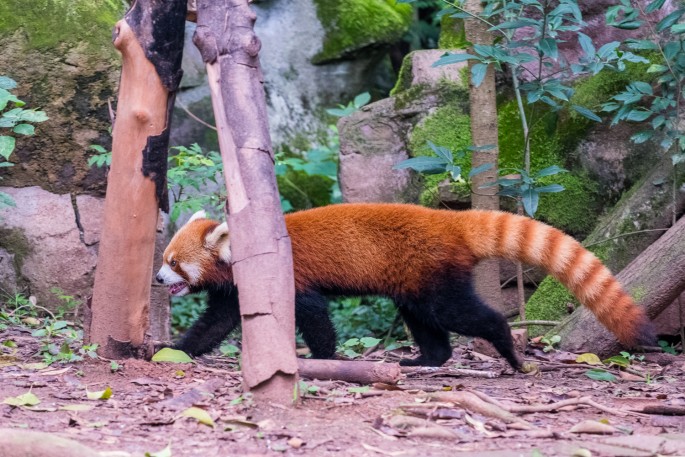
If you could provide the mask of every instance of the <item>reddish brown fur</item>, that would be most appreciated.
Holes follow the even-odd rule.
[[[638,307],[601,263],[578,243],[557,229],[525,217],[501,212],[472,210],[459,212],[429,209],[411,205],[387,204],[353,204],[328,206],[286,215],[285,220],[292,242],[296,290],[305,291],[315,282],[318,287],[365,292],[372,283],[375,293],[385,293],[393,297],[398,291],[419,296],[437,272],[448,268],[468,275],[479,258],[502,257],[542,266],[573,292],[624,345],[632,346],[639,341],[648,321],[642,309]],[[230,270],[216,261],[210,262],[198,258],[204,233],[218,224],[212,221],[199,220],[191,223],[174,238],[165,253],[165,262],[169,252],[176,250],[176,258],[202,261],[207,283],[230,279]],[[587,300],[580,298],[593,291]]]

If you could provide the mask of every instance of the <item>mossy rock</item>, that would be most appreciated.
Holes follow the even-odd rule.
[[[464,20],[450,17],[449,15],[446,15],[441,18],[440,30],[440,35],[438,45],[439,49],[466,49],[470,44],[466,37],[464,24]]]
[[[64,46],[86,45],[101,48],[109,48],[114,55],[114,51],[111,41],[111,34],[103,34],[102,29],[111,29],[116,21],[122,17],[124,10],[122,2],[117,0],[104,0],[96,2],[80,0],[32,0],[28,2],[24,0],[3,0],[0,4],[0,37],[10,35],[20,30],[26,35],[29,48],[44,50]]]
[[[28,2],[20,0],[3,0],[0,4],[0,58],[0,73],[12,77],[18,84],[15,94],[30,107],[44,110],[50,119],[36,126],[36,136],[21,138],[10,161],[22,165],[3,169],[3,185],[17,187],[39,186],[54,193],[84,193],[103,194],[105,189],[105,170],[88,166],[89,146],[96,143],[110,150],[111,144],[108,101],[114,97],[119,74],[119,57],[111,42],[112,28],[125,11],[123,2],[112,0],[97,2],[86,0],[37,0]]]
[[[318,17],[324,29],[325,33],[323,48],[311,61],[316,64],[345,58],[366,47],[379,44],[388,44],[399,40],[408,29],[412,20],[412,9],[410,5],[404,4],[398,4],[393,0],[314,0]]]
[[[22,267],[25,259],[32,251],[31,244],[25,235],[22,230],[14,228],[0,228],[0,247],[9,253],[13,255],[14,264],[12,265],[17,281],[20,285],[25,282],[25,278],[22,275]],[[0,284],[0,290],[4,289],[2,284]],[[9,292],[7,289],[5,292]]]

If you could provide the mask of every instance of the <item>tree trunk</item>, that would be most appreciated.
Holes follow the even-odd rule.
[[[493,66],[489,65],[483,82],[477,88],[470,79],[469,86],[472,142],[474,146],[494,145],[493,149],[479,150],[474,150],[472,156],[472,169],[487,163],[495,164],[494,167],[472,178],[472,207],[478,209],[499,210],[499,198],[496,194],[498,190],[497,186],[481,188],[484,184],[496,181],[498,177],[497,165],[498,161],[498,127],[494,70]],[[500,283],[500,272],[499,259],[489,259],[479,263],[474,271],[476,289],[480,296],[489,304],[500,311],[504,309]],[[492,44],[493,39],[487,25],[477,20],[470,20],[465,22],[465,30],[467,39],[474,44]],[[466,0],[465,9],[472,13],[477,15],[482,12],[481,0]],[[469,70],[475,61],[469,60]]]
[[[149,355],[148,340],[150,292],[156,231],[159,207],[168,213],[168,200],[166,188],[166,171],[169,127],[175,92],[182,76],[181,63],[186,5],[185,0],[136,0],[122,20],[116,24],[114,34],[114,46],[121,52],[123,60],[116,119],[113,132],[112,162],[108,177],[104,219],[93,292],[90,340],[100,344],[100,355],[110,358]]]
[[[284,404],[292,402],[297,380],[297,363],[295,349],[294,298],[294,282],[291,247],[280,206],[274,171],[274,160],[269,133],[262,73],[258,58],[260,43],[253,30],[255,15],[249,8],[247,0],[197,0],[197,28],[194,40],[206,62],[228,192],[228,219],[234,276],[239,291],[242,322],[243,354],[242,365],[245,388],[253,392],[259,399],[275,401]]]
[[[685,289],[685,218],[680,218],[678,222],[630,263],[617,277],[626,290],[640,305],[645,307],[648,315],[652,318],[657,315],[673,302]],[[608,332],[585,307],[578,309],[550,333],[561,335],[561,348],[570,351],[593,352],[603,356],[618,353],[620,346],[614,336]]]

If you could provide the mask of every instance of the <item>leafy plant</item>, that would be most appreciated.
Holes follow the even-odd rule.
[[[549,337],[545,336],[544,336],[540,338],[540,342],[544,344],[543,351],[545,352],[549,352],[554,350],[554,346],[558,344],[561,340],[561,336],[557,335],[553,335]]]
[[[46,121],[48,117],[45,112],[33,109],[24,109],[25,103],[10,92],[17,87],[17,83],[13,79],[6,76],[0,76],[0,168],[9,167],[14,165],[9,159],[16,146],[17,135],[24,136],[32,136],[36,133],[34,124]],[[13,199],[6,193],[0,191],[0,208],[11,206],[15,206]]]
[[[675,346],[664,340],[659,340],[658,343],[664,353],[667,353],[673,355],[677,355],[678,351],[676,350]]]
[[[360,357],[365,350],[374,347],[380,343],[381,339],[370,337],[365,337],[361,338],[353,338],[349,339],[342,344],[340,348],[344,355],[350,358],[356,358]]]
[[[502,196],[510,197],[521,202],[525,211],[529,216],[534,217],[538,207],[540,195],[544,193],[554,193],[563,191],[564,187],[559,184],[545,184],[540,181],[541,179],[568,171],[555,165],[553,165],[537,172],[531,175],[524,169],[515,168],[511,169],[503,169],[499,172],[508,171],[513,171],[514,174],[500,177],[496,182],[490,185],[498,185],[503,188],[497,193]]]
[[[381,297],[346,297],[331,301],[329,306],[332,320],[337,330],[339,342],[344,342],[356,337],[370,336],[379,338],[406,337],[401,320],[396,319],[397,311],[392,300]]]
[[[337,117],[343,117],[348,116],[353,113],[357,111],[370,102],[371,98],[370,94],[367,92],[358,95],[350,102],[346,105],[340,105],[336,108],[327,109],[326,111],[327,113]]]

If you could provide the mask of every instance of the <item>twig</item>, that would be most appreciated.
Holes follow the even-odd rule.
[[[23,305],[16,308],[9,313],[8,312],[8,316],[12,316],[18,311],[21,309],[29,307],[37,308],[42,310],[49,314],[53,320],[57,320],[55,316],[51,311],[46,308],[36,304],[26,304],[28,305]]]
[[[526,321],[521,321],[509,322],[509,327],[515,327],[531,325],[552,326],[556,326],[560,324],[560,321],[535,320],[528,320]]]
[[[401,372],[410,376],[431,376],[429,377],[438,376],[463,376],[481,378],[490,378],[488,379],[499,377],[498,373],[491,371],[485,371],[469,369],[455,368],[427,367],[401,367]]]
[[[191,118],[195,120],[201,124],[217,132],[217,128],[214,126],[201,119],[190,111],[187,107],[182,104],[178,102],[177,101],[177,106],[178,106],[188,114]]]

